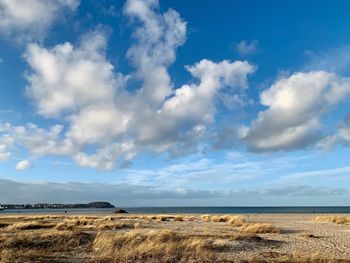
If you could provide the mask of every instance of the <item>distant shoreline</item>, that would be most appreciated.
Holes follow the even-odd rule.
[[[318,206],[311,207],[313,206],[304,207],[300,206],[301,207],[121,207],[131,214],[321,214],[325,213],[332,214],[345,214],[350,213],[350,206],[331,206],[333,207],[327,206],[322,207]],[[21,213],[40,214],[61,213],[65,211],[80,214],[109,214],[114,211],[115,207],[104,208],[88,207],[66,207],[62,208],[58,207],[52,208],[33,208],[9,209],[0,211],[1,214],[8,213]]]
[[[27,210],[34,209],[90,209],[88,208],[96,209],[100,208],[104,209],[109,208],[115,208],[115,206],[108,202],[99,201],[97,202],[92,202],[84,204],[64,204],[58,203],[52,204],[48,203],[30,204],[0,204],[0,210],[4,211],[5,210],[20,210],[29,209]]]

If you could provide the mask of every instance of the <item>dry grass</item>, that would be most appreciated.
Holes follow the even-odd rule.
[[[98,233],[96,238],[93,244],[93,248],[97,255],[96,262],[165,262],[163,263],[172,262],[215,262],[215,255],[212,251],[214,248],[213,242],[207,239],[187,235],[183,235],[167,230],[156,231],[154,230],[148,231],[132,230],[125,233],[110,234],[106,233]]]
[[[150,215],[148,216],[142,216],[141,218],[146,220],[151,221],[155,220],[159,222],[176,221],[192,221],[196,220],[196,217],[191,216],[177,215]]]
[[[264,239],[254,234],[246,233],[237,233],[232,236],[232,240],[241,241],[260,241]]]
[[[211,220],[211,216],[209,215],[202,215],[201,218],[202,221],[206,222],[210,222]]]
[[[167,215],[149,215],[151,216],[146,216],[145,218],[150,221],[155,220],[162,222],[171,220],[175,218],[175,216]]]
[[[8,225],[6,228],[11,231],[16,230],[27,230],[44,229],[53,228],[57,225],[55,223],[51,223],[40,221],[32,221],[28,222],[19,222],[12,224]]]
[[[272,233],[280,233],[280,230],[273,225],[272,224],[264,223],[245,223],[241,226],[240,231],[240,232],[247,233],[255,234]]]
[[[245,217],[234,215],[233,215],[229,217],[228,223],[234,226],[241,226],[247,221],[243,218]]]
[[[185,217],[183,216],[178,215],[174,217],[174,221],[185,221]]]
[[[137,229],[142,227],[141,223],[134,223],[134,228]]]
[[[266,233],[280,233],[279,229],[272,224],[247,222],[244,217],[237,215],[204,215],[200,216],[180,215],[125,215],[121,216],[117,215],[103,217],[95,216],[30,216],[2,217],[0,223],[0,263],[34,262],[39,263],[49,262],[108,263],[135,263],[139,262],[154,263],[163,262],[168,263],[227,262],[266,262],[285,263],[290,262],[301,263],[346,262],[346,261],[325,259],[322,255],[303,255],[299,253],[287,254],[278,253],[273,251],[286,251],[277,249],[284,244],[279,242],[280,238],[288,237],[289,233],[280,236],[272,235],[259,235]],[[306,229],[296,235],[304,244],[319,242],[310,230]],[[346,217],[335,216],[318,218],[319,221],[328,221],[338,223],[346,223]],[[318,240],[324,243],[327,239],[326,235]],[[334,255],[330,251],[324,255]],[[231,226],[241,226],[237,228]]]
[[[245,222],[245,221],[244,217],[236,215],[220,215],[222,216],[216,215],[202,215],[201,218],[202,221],[207,222],[227,222],[234,226],[240,226],[244,224]]]
[[[348,216],[319,216],[313,219],[316,221],[331,222],[338,224],[350,224],[350,217]]]
[[[82,232],[61,231],[57,231],[50,229],[52,230],[41,230],[21,232],[13,234],[6,234],[2,233],[0,237],[0,262],[3,263],[26,262],[55,262],[55,259],[62,257],[63,254],[68,253],[78,248],[78,247],[92,242],[91,236]]]
[[[58,223],[55,228],[58,230],[74,230],[78,229],[89,230],[113,230],[125,228],[133,228],[135,224],[128,222],[123,222],[117,221],[117,219],[113,217],[106,217],[101,219],[97,218],[77,217],[67,218],[63,223]]]
[[[211,216],[211,222],[225,222],[227,221],[226,217],[222,216],[214,215],[215,216]]]
[[[0,217],[0,221],[6,220],[5,221],[9,220],[14,221],[22,221],[20,222],[27,221],[45,220],[47,219],[52,220],[56,219],[60,219],[65,218],[65,216],[55,215],[39,215],[41,216],[35,215],[25,215],[17,216],[9,215],[7,216],[3,215]]]
[[[11,224],[9,223],[4,223],[0,222],[0,228],[4,228],[9,226]]]

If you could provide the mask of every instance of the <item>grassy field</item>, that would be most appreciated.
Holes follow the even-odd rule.
[[[350,262],[345,258],[338,258],[330,253],[328,257],[317,253],[290,249],[286,252],[283,248],[283,242],[296,237],[296,241],[313,243],[318,236],[311,232],[303,231],[297,234],[268,222],[251,221],[244,216],[230,215],[128,215],[103,216],[4,216],[0,218],[0,263],[27,262],[121,262],[184,262],[313,262]],[[330,227],[334,224],[349,224],[349,217],[327,217],[311,218],[309,224],[317,226]]]

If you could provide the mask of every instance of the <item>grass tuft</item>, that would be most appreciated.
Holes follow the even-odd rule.
[[[271,224],[265,223],[246,223],[242,225],[240,229],[240,232],[247,233],[255,234],[262,233],[280,233],[280,230]]]

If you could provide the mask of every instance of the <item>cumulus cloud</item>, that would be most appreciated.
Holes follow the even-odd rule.
[[[334,147],[334,146],[339,144],[343,145],[348,146],[350,145],[350,114],[347,114],[347,115],[333,134],[327,136],[317,143],[317,147],[322,150],[329,150]]]
[[[80,0],[54,0],[56,1],[48,0],[0,0],[0,31],[4,34],[13,37],[18,40],[22,41],[23,40],[27,41],[35,39],[40,39],[45,35],[46,31],[57,18],[65,11],[73,11],[78,7]]]
[[[238,43],[236,47],[236,51],[242,56],[247,56],[252,54],[256,52],[258,43],[258,41],[254,40],[250,42],[243,40]]]
[[[145,1],[139,0],[130,0],[125,3],[124,11],[125,15],[134,22],[138,24],[138,28],[135,30],[133,35],[135,42],[128,50],[127,55],[130,60],[136,68],[136,77],[142,81],[142,86],[140,93],[144,100],[147,100],[149,105],[156,108],[163,102],[164,98],[170,94],[172,87],[171,79],[166,68],[176,59],[176,49],[185,42],[187,28],[186,24],[177,12],[171,9],[162,14],[159,11],[159,5],[158,0],[149,0]]]
[[[46,118],[59,120],[60,124],[44,129],[32,124],[21,126],[3,125],[7,129],[2,133],[14,138],[34,155],[58,154],[72,157],[79,165],[104,169],[112,169],[115,164],[123,165],[131,160],[141,151],[151,151],[157,153],[167,152],[174,156],[196,151],[199,142],[208,135],[207,126],[213,123],[216,112],[216,98],[221,90],[228,89],[239,94],[247,88],[247,76],[255,71],[255,67],[246,61],[227,61],[215,62],[204,59],[193,65],[186,67],[195,80],[178,87],[174,87],[167,69],[175,61],[177,48],[183,44],[186,38],[186,25],[177,12],[171,9],[163,13],[160,12],[158,1],[150,1],[128,0],[124,7],[124,12],[132,25],[136,27],[132,36],[134,41],[127,52],[127,57],[136,69],[127,76],[118,71],[107,58],[106,50],[107,40],[105,32],[100,28],[88,33],[75,45],[69,42],[64,43],[48,48],[38,44],[30,44],[24,56],[31,69],[26,74],[27,82],[26,95],[34,104],[38,114]]]
[[[118,77],[113,74],[113,67],[105,58],[106,39],[102,31],[94,31],[84,37],[79,46],[74,48],[72,44],[67,42],[56,46],[51,49],[47,49],[35,44],[30,44],[25,55],[25,59],[31,67],[32,71],[27,77],[29,84],[26,90],[27,95],[34,101],[38,109],[38,113],[46,117],[58,117],[64,112],[68,112],[77,111],[81,108],[86,107],[92,104],[103,105],[107,102],[112,103],[113,99],[118,83]]]
[[[336,74],[323,71],[312,71],[307,73],[297,72],[288,77],[284,77],[278,80],[268,89],[261,93],[260,98],[260,103],[268,109],[260,112],[256,120],[253,121],[250,127],[246,129],[246,133],[242,136],[247,143],[250,150],[255,151],[264,151],[285,150],[305,148],[321,138],[321,133],[322,123],[321,118],[325,113],[329,112],[342,100],[350,94],[350,79],[342,77]]]
[[[350,145],[350,114],[348,114],[344,120],[340,128],[339,129],[339,136],[341,141],[349,145]]]
[[[18,170],[26,170],[30,168],[31,164],[28,160],[23,160],[17,163],[15,168]]]

